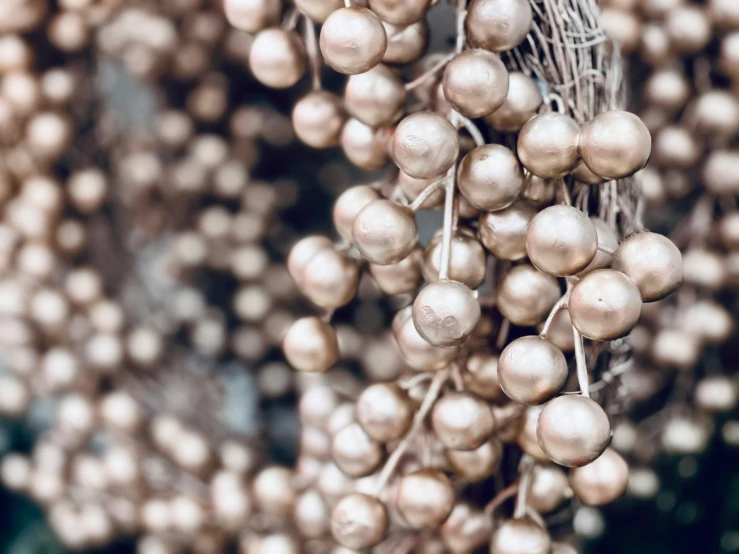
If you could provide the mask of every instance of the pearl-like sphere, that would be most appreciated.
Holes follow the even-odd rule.
[[[551,539],[548,532],[526,515],[525,517],[508,520],[494,533],[490,544],[490,554],[550,554]]]
[[[490,540],[493,528],[492,520],[484,511],[469,504],[460,502],[456,504],[451,514],[441,527],[440,532],[445,544],[453,554],[462,554],[475,551]]]
[[[461,229],[452,235],[450,255],[449,278],[464,284],[471,289],[475,289],[484,281],[486,265],[486,255],[481,244],[468,229]],[[443,248],[443,232],[436,232],[427,246],[424,256],[423,275],[427,282],[433,282],[438,280],[441,263],[441,256]]]
[[[230,24],[237,28],[250,33],[256,32],[267,26],[278,22],[282,5],[281,1],[263,0],[226,0],[224,3],[224,9],[225,15]]]
[[[344,6],[344,2],[340,0],[295,0],[295,5],[298,10],[307,16],[313,21],[321,23],[325,22],[330,14]]]
[[[502,391],[499,384],[497,369],[498,358],[495,354],[479,353],[473,354],[468,358],[462,374],[465,389],[484,398],[491,400],[502,398]]]
[[[476,208],[488,211],[500,210],[509,206],[519,197],[524,181],[523,172],[517,158],[510,149],[500,145],[488,144],[476,148],[468,153],[461,161],[457,173],[457,183],[462,194],[469,203]]]
[[[413,417],[413,411],[407,395],[396,385],[388,383],[377,383],[371,385],[364,390],[357,400],[356,405],[356,419],[371,438],[380,442],[388,442],[396,440],[402,437],[410,427]]]
[[[611,429],[607,415],[598,403],[589,398],[578,395],[564,395],[554,399],[544,406],[537,423],[537,436],[539,444],[546,455],[554,462],[567,467],[582,467],[596,460],[608,446],[611,438]]]
[[[399,123],[393,136],[392,145],[393,158],[400,169],[412,177],[419,178],[434,178],[443,175],[456,161],[459,151],[459,142],[457,132],[448,120],[433,112],[421,111],[408,116]]]
[[[492,212],[485,212],[480,216],[478,224],[478,235],[484,247],[494,255],[496,259],[516,261],[526,258],[526,235],[529,224],[538,212],[527,202],[519,201],[504,209]]]
[[[403,358],[407,364],[417,371],[435,371],[448,365],[456,357],[458,347],[443,347],[433,346],[419,334],[411,316],[412,307],[409,306],[396,314],[393,323],[393,333],[397,344]]]
[[[340,73],[352,75],[365,72],[377,65],[382,59],[387,46],[387,38],[384,28],[376,15],[367,8],[359,6],[341,8],[331,13],[322,26],[319,41],[320,49],[326,64]]]
[[[407,257],[416,245],[418,237],[416,223],[413,213],[409,208],[385,199],[378,199],[368,204],[355,216],[352,229],[352,236],[354,245],[363,257],[372,263],[383,264],[389,264],[398,262]]]
[[[514,267],[504,276],[498,288],[496,297],[497,305],[502,314],[515,325],[530,326],[535,325],[545,318],[554,305],[559,300],[561,293],[560,288],[556,278],[541,272],[529,264],[523,264]]]
[[[350,242],[354,238],[352,233],[354,221],[361,210],[372,202],[381,198],[379,192],[370,186],[362,185],[351,187],[343,192],[336,200],[332,213],[334,226],[341,237]]]
[[[410,527],[418,529],[426,527],[435,528],[442,524],[451,513],[455,502],[455,494],[451,483],[447,476],[439,470],[431,469],[422,469],[401,477],[398,484],[396,499],[396,506],[400,515]]]
[[[552,464],[538,465],[534,467],[526,503],[539,513],[546,513],[555,510],[570,495],[570,491],[567,476],[562,469]]]
[[[542,449],[538,441],[537,434],[537,429],[538,419],[544,406],[530,406],[524,413],[520,422],[517,427],[518,432],[515,436],[515,440],[524,452],[540,462],[549,462],[551,461]]]
[[[337,432],[332,441],[331,450],[332,459],[345,474],[351,477],[363,477],[371,474],[379,467],[384,458],[384,450],[382,445],[370,438],[359,423],[351,423]]]
[[[665,27],[673,48],[681,54],[696,54],[705,48],[713,36],[712,26],[704,6],[684,5],[671,10],[667,15],[665,22]]]
[[[316,253],[325,248],[332,248],[333,244],[327,237],[318,235],[311,235],[304,238],[295,243],[288,256],[287,263],[288,272],[299,287],[302,281],[304,269]]]
[[[603,247],[610,251],[615,251],[619,244],[618,237],[615,232],[608,223],[601,219],[592,216],[590,219],[596,229],[598,244],[599,247]],[[610,267],[613,259],[613,254],[599,249],[590,263],[577,275],[582,276],[594,270]]]
[[[601,456],[591,463],[583,467],[574,468],[570,472],[570,484],[575,495],[583,504],[590,506],[599,506],[613,502],[625,492],[628,484],[629,470],[626,461],[613,448],[607,448]]]
[[[466,51],[456,56],[445,68],[442,83],[444,94],[451,106],[465,116],[472,118],[478,118],[488,115],[500,107],[506,99],[508,92],[508,72],[503,63],[497,55],[479,48],[474,48]]]
[[[382,62],[389,64],[405,64],[413,62],[420,58],[427,46],[429,38],[429,33],[428,24],[424,18],[408,26],[397,26],[383,21],[383,26],[386,32],[388,41],[386,50]]]
[[[545,178],[555,178],[564,176],[575,168],[580,160],[578,150],[580,131],[580,127],[571,117],[556,113],[547,113],[533,117],[521,129],[518,140],[518,155],[521,162],[532,174]]]
[[[490,439],[474,450],[459,450],[447,449],[446,453],[448,461],[456,476],[461,478],[467,482],[475,482],[480,481],[489,477],[495,472],[498,467],[502,457],[502,445],[497,439]]]
[[[561,350],[545,339],[537,336],[525,336],[512,341],[502,352],[498,362],[498,374],[500,386],[507,396],[516,402],[524,404],[535,405],[541,404],[551,399],[564,387],[568,376],[568,369],[566,360]]]
[[[249,52],[249,67],[257,80],[267,86],[278,89],[291,87],[298,82],[305,72],[306,66],[306,54],[303,44],[294,32],[286,31],[276,28],[269,28],[258,33],[254,39]]]
[[[531,27],[533,16],[531,7],[527,0],[474,0],[468,5],[466,23],[467,35],[473,46],[480,47],[493,52],[500,52],[510,50],[519,45],[526,37]]]
[[[543,101],[541,94],[534,80],[530,77],[520,72],[511,72],[509,76],[509,84],[507,96],[503,104],[491,114],[485,117],[485,121],[497,131],[506,132],[517,132],[536,114]]]
[[[413,304],[413,321],[420,335],[434,346],[452,346],[460,344],[472,331],[480,318],[481,312],[480,306],[471,289],[462,283],[446,279],[431,283],[421,290]]]
[[[435,436],[439,439],[444,446],[451,449],[468,451],[480,447],[490,436],[494,427],[494,422],[490,406],[478,397],[465,392],[455,392],[444,395],[436,401],[431,413],[431,426]]]
[[[342,545],[352,549],[361,550],[377,545],[385,536],[389,523],[387,510],[380,500],[365,494],[353,493],[342,498],[335,507],[331,516],[331,529],[333,537]]]
[[[530,260],[540,271],[557,276],[572,275],[580,271],[593,261],[598,247],[597,231],[592,222],[585,213],[571,206],[555,205],[544,209],[533,218],[528,227],[526,238],[526,249]]]
[[[359,279],[357,262],[331,248],[324,248],[316,253],[306,265],[302,273],[302,279],[298,284],[301,290],[314,304],[326,308],[338,308],[348,303],[356,294]]]
[[[618,271],[607,269],[592,271],[582,278],[573,288],[568,305],[569,314],[573,325],[583,336],[595,340],[613,340],[627,335],[636,324],[641,313],[642,302],[638,287],[630,277]]]
[[[679,287],[683,279],[683,267],[681,251],[666,237],[657,233],[647,232],[641,232],[633,235],[622,242],[616,250],[612,264],[613,269],[617,270],[629,276],[636,284],[644,302],[651,302],[659,300],[667,296]]]
[[[321,149],[336,146],[339,142],[340,133],[346,118],[340,97],[325,91],[312,91],[296,102],[292,112],[291,121],[296,135],[304,143],[313,148]]]
[[[288,361],[292,366],[300,371],[313,372],[325,372],[333,366],[338,359],[338,344],[335,331],[329,324],[316,317],[307,317],[298,320],[291,325],[283,342],[283,350]]]
[[[409,25],[419,20],[425,15],[431,4],[431,0],[369,0],[369,8],[381,19],[386,22],[396,25]]]
[[[344,93],[344,104],[348,112],[354,117],[366,124],[375,127],[390,123],[400,114],[406,100],[406,92],[402,81],[396,71],[383,64],[379,64],[373,68],[363,73],[349,76]]]
[[[599,176],[610,180],[626,178],[644,167],[651,153],[651,134],[638,116],[625,111],[613,110],[599,114],[582,127],[580,134],[579,151],[583,161],[589,169]]]
[[[352,164],[365,170],[375,170],[384,167],[388,161],[388,139],[383,129],[375,129],[354,118],[349,118],[343,126],[340,137],[340,145],[345,155]]]
[[[385,265],[375,264],[370,264],[369,268],[371,274],[379,288],[386,294],[391,296],[395,295],[412,293],[416,291],[422,279],[423,252],[420,248],[416,248],[405,258],[399,262],[392,264]]]

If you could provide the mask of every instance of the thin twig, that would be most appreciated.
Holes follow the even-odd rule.
[[[578,382],[583,396],[590,398],[588,369],[587,368],[583,341],[583,337],[573,325],[573,333],[575,348],[575,353],[576,363]]]
[[[449,369],[444,369],[437,372],[434,377],[419,409],[415,414],[412,426],[390,456],[382,470],[376,487],[375,496],[379,496],[385,487],[400,460],[422,427],[424,420],[440,393],[443,386],[449,378]]]
[[[567,289],[564,295],[556,302],[554,306],[550,312],[540,333],[540,337],[545,338],[550,327],[556,315],[561,309],[566,308],[570,297],[571,291],[571,286],[568,281]]]
[[[524,454],[519,465],[520,480],[513,517],[516,518],[521,518],[527,513],[527,498],[531,480],[534,463],[533,458],[527,454]]]
[[[405,85],[405,90],[410,91],[422,85],[442,69],[455,57],[455,53],[450,53],[441,59],[429,69],[417,78]]]
[[[476,146],[482,146],[486,143],[480,131],[474,123],[468,118],[455,111],[455,117],[464,129],[468,131],[474,141]]]
[[[504,318],[501,324],[496,342],[496,347],[501,350],[505,344],[507,340],[510,328],[510,321],[506,318]]]
[[[320,55],[318,49],[317,37],[314,22],[308,17],[304,15],[305,33],[305,43],[311,69],[312,90],[321,90],[321,79],[320,70],[321,66]]]
[[[487,515],[492,515],[497,508],[501,506],[504,502],[517,494],[519,487],[519,483],[516,482],[501,490],[485,507],[484,510]]]
[[[440,189],[445,185],[445,179],[443,178],[429,184],[416,198],[409,206],[410,210],[414,212],[418,211],[421,207],[426,201],[429,197]]]
[[[440,263],[439,280],[448,279],[450,266],[453,219],[454,198],[455,176],[456,166],[452,166],[447,173],[445,181],[445,200],[443,220],[442,243],[441,259]]]

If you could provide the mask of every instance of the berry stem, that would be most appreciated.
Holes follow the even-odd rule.
[[[598,244],[598,250],[612,256],[613,255],[615,254],[616,249],[607,247],[607,246],[602,244]]]
[[[501,506],[504,502],[517,494],[519,487],[519,483],[516,482],[501,490],[485,507],[484,510],[486,514],[491,516],[497,508]]]
[[[430,68],[418,77],[405,85],[406,91],[410,91],[425,83],[427,81],[442,69],[457,55],[453,53],[449,53]]]
[[[524,454],[519,465],[519,469],[520,477],[513,517],[516,518],[520,518],[525,516],[527,512],[527,497],[534,465],[531,456]]]
[[[569,280],[567,284],[567,289],[564,295],[557,301],[552,309],[549,314],[541,331],[539,335],[540,337],[545,338],[555,316],[561,309],[566,308],[571,294],[572,287]]]
[[[429,184],[416,198],[409,206],[410,210],[414,212],[418,211],[428,198],[438,190],[445,185],[445,181],[443,178]]]
[[[314,22],[308,17],[304,15],[305,29],[305,43],[311,69],[312,88],[314,91],[321,90],[320,69],[320,53],[319,55],[315,26]]]
[[[437,372],[434,377],[419,409],[415,414],[412,426],[405,436],[395,449],[387,461],[380,474],[375,492],[375,496],[379,496],[387,484],[397,465],[415,437],[421,429],[426,416],[430,410],[440,393],[443,386],[449,378],[449,369],[444,369]]]
[[[455,175],[456,166],[452,166],[448,171],[445,178],[445,202],[443,220],[443,233],[439,280],[443,280],[448,279],[449,275],[451,252],[451,248],[453,221],[454,199]]]
[[[573,325],[573,335],[574,339],[576,363],[578,382],[583,396],[590,398],[589,383],[589,379],[585,355],[583,337]]]
[[[455,119],[465,128],[471,136],[474,141],[476,146],[482,146],[485,144],[485,140],[476,125],[468,118],[455,111],[454,114]]]

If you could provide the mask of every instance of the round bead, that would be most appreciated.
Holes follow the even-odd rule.
[[[422,19],[408,26],[397,26],[383,21],[382,23],[387,35],[387,48],[383,57],[382,62],[390,64],[405,64],[413,62],[421,57],[427,46],[429,38],[429,32],[428,25],[425,19]]]
[[[298,320],[291,325],[283,342],[283,349],[288,362],[299,371],[312,372],[325,372],[333,366],[338,359],[339,350],[335,331],[329,324],[316,317],[306,317]]]
[[[377,383],[366,388],[359,397],[356,404],[356,416],[358,421],[368,435],[373,439],[380,442],[388,442],[397,440],[403,436],[410,427],[413,417],[413,412],[407,395],[394,384],[384,383]]]
[[[500,210],[509,206],[518,198],[524,182],[523,173],[517,158],[510,149],[500,145],[487,144],[476,148],[467,154],[460,163],[457,174],[457,183],[462,194],[469,203],[476,208],[488,211]]]
[[[396,499],[396,505],[399,513],[411,528],[435,528],[442,524],[451,513],[455,502],[455,495],[451,483],[445,474],[440,471],[432,469],[422,469],[404,476],[399,481]]]
[[[525,264],[513,267],[505,276],[499,286],[496,297],[496,303],[503,316],[516,325],[533,326],[543,320],[561,296],[560,288],[556,278],[539,271],[531,265]]]
[[[627,335],[636,324],[640,316],[642,303],[639,290],[633,280],[622,272],[606,269],[593,271],[581,279],[573,288],[568,305],[570,317],[573,325],[583,336],[595,340],[613,340]]]
[[[551,464],[538,465],[534,468],[528,493],[527,502],[533,509],[542,514],[555,510],[571,494],[567,476],[561,468]]]
[[[544,209],[534,217],[528,227],[526,238],[526,249],[530,260],[539,270],[556,276],[565,276],[577,273],[589,265],[593,260],[597,251],[598,245],[596,228],[585,213],[571,206],[556,205]]]
[[[343,7],[345,3],[341,0],[294,0],[296,6],[299,11],[306,15],[315,22],[322,23],[335,11]]]
[[[341,132],[340,143],[342,150],[351,163],[360,168],[368,170],[376,170],[384,167],[388,161],[388,142],[383,130],[376,130],[354,118],[349,118],[344,125]]]
[[[467,33],[469,40],[473,45],[494,52],[502,52],[516,47],[525,39],[531,27],[533,16],[530,5],[527,0],[474,0],[469,4],[466,21]]]
[[[509,76],[509,85],[507,95],[503,104],[491,114],[485,117],[485,121],[497,131],[512,133],[520,130],[525,124],[530,119],[536,114],[543,101],[541,94],[534,80],[521,72],[511,72]]]
[[[590,506],[599,506],[610,503],[620,497],[627,489],[629,473],[627,462],[613,449],[609,447],[598,459],[585,466],[572,469],[570,473],[570,484],[575,495],[583,504]]]
[[[296,136],[304,143],[313,148],[323,149],[338,145],[341,131],[346,118],[341,103],[341,99],[332,93],[324,91],[312,91],[298,101],[294,106],[291,119]]]
[[[532,174],[545,178],[557,178],[566,175],[577,166],[580,160],[578,150],[580,127],[571,117],[556,113],[547,113],[533,117],[521,129],[518,140],[518,155],[521,162]]]
[[[608,418],[601,406],[591,399],[578,395],[565,395],[556,398],[548,403],[541,412],[537,424],[537,438],[542,450],[554,462],[567,467],[582,467],[596,460],[605,450],[611,440],[611,430]]]
[[[381,198],[379,192],[375,189],[369,186],[363,185],[358,185],[350,188],[344,191],[336,200],[332,213],[334,226],[341,237],[350,242],[353,240],[353,225],[356,218],[360,211],[369,204]]]
[[[394,295],[414,293],[417,289],[421,282],[422,278],[423,253],[420,248],[416,248],[405,258],[399,262],[392,264],[385,265],[375,264],[370,264],[369,268],[373,278],[380,289],[386,294],[392,296]]]
[[[249,65],[253,74],[258,81],[267,86],[278,89],[291,87],[297,83],[305,73],[306,65],[306,56],[303,44],[295,33],[275,28],[270,28],[259,32],[254,39],[249,52]]]
[[[409,25],[421,19],[427,12],[431,4],[431,0],[369,0],[369,7],[382,20],[395,25]]]
[[[351,423],[337,432],[333,439],[331,450],[332,457],[337,466],[347,475],[351,477],[363,477],[371,474],[380,466],[384,457],[384,449],[381,445],[369,437],[358,423]]]
[[[548,532],[527,516],[524,517],[507,521],[493,534],[490,546],[490,554],[550,554],[551,539]]]
[[[377,65],[382,59],[387,46],[387,39],[384,28],[376,15],[366,8],[358,6],[340,8],[332,12],[328,17],[322,27],[319,41],[320,49],[326,64],[340,73],[352,75],[365,72]]]
[[[475,289],[484,281],[486,265],[486,256],[481,244],[476,239],[469,230],[461,229],[452,235],[450,255],[449,278],[462,283],[471,289]],[[428,283],[438,281],[441,262],[443,232],[439,231],[433,236],[426,249],[424,256],[423,275]]]
[[[631,236],[621,243],[615,252],[612,264],[613,269],[617,270],[629,276],[636,284],[644,302],[651,302],[659,300],[667,296],[679,287],[683,279],[683,268],[681,251],[666,237],[657,233],[643,232]]]
[[[466,389],[477,395],[490,400],[495,400],[502,397],[502,391],[499,384],[497,371],[498,357],[493,354],[475,353],[468,358],[462,374],[462,378]]]
[[[641,119],[632,113],[618,110],[600,113],[584,126],[580,133],[579,151],[583,161],[592,172],[601,177],[611,180],[624,178],[633,174],[645,166],[651,152],[651,135]]]
[[[498,363],[498,374],[500,386],[507,396],[516,402],[532,405],[542,404],[555,396],[565,385],[568,375],[567,363],[563,353],[550,342],[543,338],[536,336],[525,336],[517,339],[510,343],[502,352]]]
[[[452,346],[460,344],[473,330],[479,319],[481,314],[480,306],[472,290],[462,283],[450,280],[440,280],[426,286],[418,295],[413,305],[413,320],[419,334],[433,346]]]
[[[459,151],[459,144],[457,132],[448,120],[435,113],[429,112],[418,112],[403,119],[398,125],[393,136],[392,149],[394,159],[399,168],[412,177],[419,178],[434,178],[443,175],[456,161]]]
[[[396,314],[393,323],[393,331],[396,342],[403,358],[407,364],[417,371],[435,371],[448,365],[455,357],[458,351],[457,347],[439,347],[431,345],[418,333],[411,315],[413,307],[409,306]]]
[[[362,256],[372,263],[383,264],[389,264],[399,262],[411,253],[416,245],[418,238],[416,223],[413,213],[408,207],[383,199],[379,199],[368,204],[358,213],[354,219],[352,230],[352,236],[354,245]]]
[[[445,68],[442,84],[445,97],[452,107],[466,117],[479,118],[491,113],[500,107],[506,99],[509,87],[508,72],[498,56],[483,49],[475,48],[466,51],[456,56]]]
[[[494,422],[491,410],[489,405],[474,395],[463,392],[453,392],[443,396],[435,403],[431,413],[431,425],[434,433],[444,446],[451,449],[467,451],[479,448],[483,443],[487,441],[494,428]]]
[[[280,1],[264,0],[225,0],[224,5],[224,9],[225,15],[230,24],[239,29],[250,33],[254,33],[269,25],[274,24],[278,22],[282,6]]]
[[[526,258],[526,235],[529,224],[537,213],[535,209],[527,202],[517,202],[506,208],[493,212],[486,212],[479,217],[478,234],[483,246],[493,254],[496,259],[516,261]]]
[[[497,440],[491,440],[484,443],[479,447],[473,450],[454,450],[450,449],[446,451],[448,461],[457,476],[463,479],[467,482],[475,482],[480,481],[489,477],[495,472],[499,465],[502,455],[502,446]]]
[[[602,219],[591,217],[590,219],[596,229],[598,244],[599,247],[603,247],[611,251],[615,251],[619,244],[618,237],[613,229]],[[602,269],[611,266],[613,258],[613,254],[598,249],[590,264],[580,271],[578,275],[582,276],[596,269]]]
[[[380,543],[386,535],[389,524],[389,520],[386,508],[378,499],[364,494],[353,493],[344,497],[336,504],[331,516],[331,529],[333,537],[342,545],[348,548],[359,550],[370,548]]]
[[[403,83],[397,73],[385,65],[379,64],[366,72],[350,76],[347,82],[344,94],[344,104],[348,112],[353,116],[369,126],[375,127],[390,123],[400,114],[406,100],[406,93]]]
[[[350,258],[337,252],[332,248],[324,248],[316,253],[310,260],[304,268],[301,281],[297,283],[301,290],[314,304],[326,308],[338,308],[348,303],[356,294],[359,278],[357,263]]]
[[[457,503],[449,517],[441,527],[440,531],[443,541],[453,554],[462,554],[476,551],[490,540],[493,528],[492,520],[485,512],[466,503]]]

